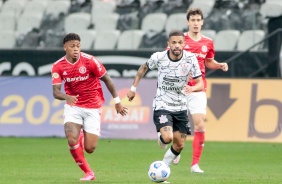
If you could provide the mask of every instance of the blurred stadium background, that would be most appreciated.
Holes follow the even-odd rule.
[[[154,94],[156,72],[149,72],[138,90],[140,97],[134,104],[127,103],[125,95],[140,64],[145,62],[148,57],[155,51],[163,50],[166,46],[167,35],[170,30],[175,28],[187,30],[185,14],[188,7],[198,7],[203,10],[205,18],[202,34],[214,39],[216,55],[215,59],[221,62],[226,61],[229,65],[229,72],[225,73],[221,71],[207,71],[209,85],[207,94],[208,102],[207,131],[207,140],[224,141],[247,141],[282,142],[282,100],[281,93],[282,89],[281,78],[282,57],[281,46],[282,24],[282,0],[276,0],[0,0],[0,112],[0,136],[63,136],[62,123],[62,110],[63,104],[54,100],[51,93],[50,71],[52,63],[65,54],[62,48],[62,39],[66,33],[75,32],[82,37],[82,51],[95,55],[104,64],[115,81],[123,101],[132,109],[128,119],[122,119],[112,114],[111,97],[106,93],[105,115],[103,121],[104,137],[121,138],[154,139],[156,135],[152,124],[151,105],[151,100]],[[217,130],[221,128],[225,134],[217,135]],[[131,132],[133,136],[125,137],[127,132]]]

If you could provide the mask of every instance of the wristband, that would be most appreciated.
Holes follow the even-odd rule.
[[[115,104],[117,104],[121,102],[120,98],[119,97],[118,95],[117,97],[113,98]]]
[[[132,85],[130,89],[132,92],[136,92],[136,87],[135,87]]]

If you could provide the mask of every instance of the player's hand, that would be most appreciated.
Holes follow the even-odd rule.
[[[228,67],[227,63],[220,63],[220,69],[226,72],[227,70],[228,72]]]
[[[75,105],[75,104],[78,100],[78,96],[80,95],[73,96],[67,95],[66,99],[67,103],[71,106]]]
[[[126,116],[128,113],[127,109],[128,110],[125,106],[124,108],[121,103],[117,103],[116,105],[115,103],[115,108],[117,112],[118,113],[122,115],[122,116]]]
[[[135,92],[134,92],[130,90],[129,90],[127,94],[128,100],[131,101],[133,100],[135,96]]]
[[[185,85],[183,89],[181,91],[183,94],[188,95],[194,91],[193,86]]]

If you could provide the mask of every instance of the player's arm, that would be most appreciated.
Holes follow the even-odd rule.
[[[127,113],[127,108],[122,106],[121,101],[116,90],[113,82],[110,76],[106,73],[105,72],[105,76],[104,74],[100,79],[101,80],[104,82],[108,90],[111,94],[114,99],[115,105],[115,106],[117,113],[119,113],[123,116],[125,116]]]
[[[204,82],[203,81],[202,76],[200,76],[194,79],[196,81],[196,85],[191,87],[195,87],[192,89],[192,92],[200,91],[203,90],[204,86]]]
[[[111,94],[113,98],[119,97],[118,96],[118,95],[113,82],[109,75],[107,73],[102,77],[100,78],[105,84],[107,88]]]
[[[212,58],[207,59],[205,60],[205,64],[207,68],[213,70],[220,69],[224,71],[228,71],[228,67],[227,63],[219,63],[215,60]]]
[[[183,90],[183,93],[187,95],[193,92],[195,92],[203,90],[204,86],[204,82],[203,81],[202,76],[198,76],[197,78],[193,78],[195,81],[197,83],[193,86],[186,85]]]
[[[69,105],[73,105],[77,102],[78,98],[78,94],[77,96],[72,96],[65,94],[61,92],[61,84],[57,84],[53,85],[53,96],[55,99],[62,100],[66,100]]]
[[[132,101],[134,99],[135,95],[136,89],[141,79],[142,78],[143,78],[148,69],[147,63],[145,63],[141,65],[138,70],[133,83],[130,90],[128,91],[127,96],[129,101]]]

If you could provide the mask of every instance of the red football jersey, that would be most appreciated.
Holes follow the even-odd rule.
[[[205,59],[210,59],[214,58],[215,53],[214,50],[214,45],[212,39],[209,38],[202,35],[200,40],[197,40],[197,41],[191,38],[188,34],[188,32],[184,33],[185,37],[186,45],[184,48],[184,50],[189,51],[195,54],[198,60],[199,65],[202,73],[203,83],[204,81],[204,87],[203,91],[206,91],[207,85],[207,83],[205,77],[206,72],[205,65]],[[194,80],[190,80],[188,84],[191,86],[193,86],[195,85],[195,81]]]
[[[61,84],[64,80],[64,87],[66,94],[74,96],[79,95],[78,100],[75,105],[76,106],[87,108],[100,108],[104,102],[104,98],[102,88],[100,81],[100,78],[106,74],[106,70],[102,63],[95,58],[94,56],[86,54],[81,51],[80,58],[75,63],[71,63],[64,57],[55,62],[52,67],[52,85]]]

